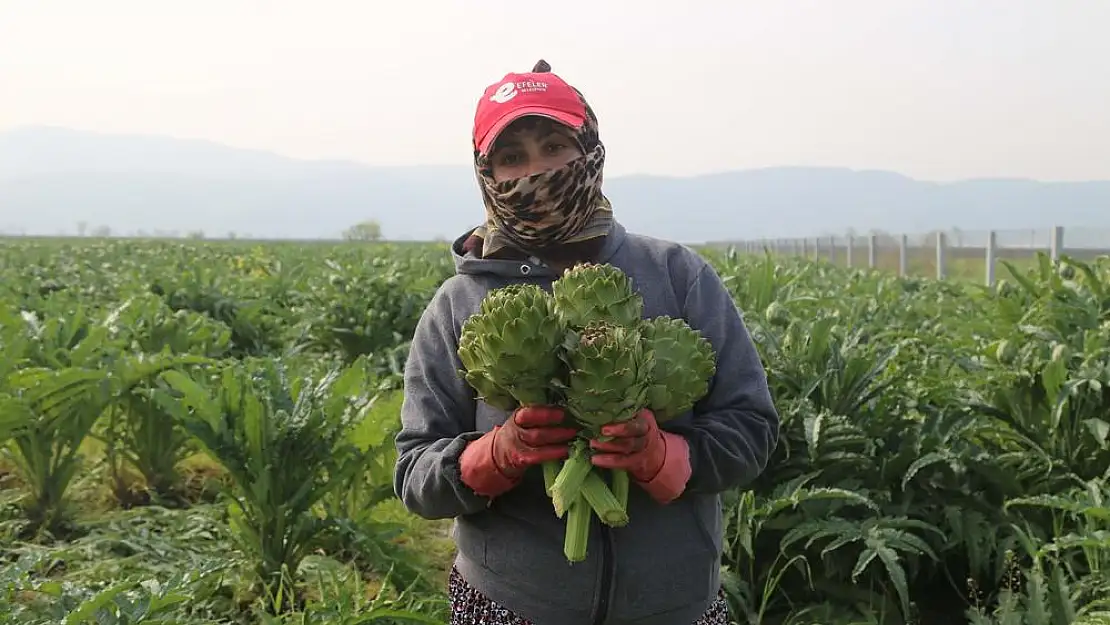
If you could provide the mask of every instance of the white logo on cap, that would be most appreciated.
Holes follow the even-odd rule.
[[[490,100],[498,103],[504,103],[510,100],[517,95],[517,91],[515,89],[515,84],[512,82],[507,82],[500,85],[493,95],[490,98]]]
[[[489,99],[494,102],[501,103],[505,103],[514,98],[519,93],[523,92],[546,91],[549,83],[538,81],[526,81],[515,83],[510,81],[501,84]]]

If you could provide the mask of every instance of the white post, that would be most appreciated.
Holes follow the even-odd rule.
[[[936,267],[937,279],[944,279],[946,276],[945,258],[946,238],[945,233],[939,230],[936,235]]]
[[[878,235],[870,235],[868,243],[868,265],[870,269],[875,269],[877,265],[877,259]]]
[[[1051,259],[1055,262],[1059,260],[1064,250],[1064,230],[1062,226],[1057,226],[1052,229],[1052,233],[1050,253]]]

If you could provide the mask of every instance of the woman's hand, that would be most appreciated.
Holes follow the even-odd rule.
[[[563,426],[564,412],[558,407],[533,406],[520,408],[513,412],[507,420],[468,445],[460,457],[460,469],[462,481],[481,496],[493,497],[509,490],[517,483],[529,467],[551,461],[566,459],[569,454],[569,441],[573,439],[577,432],[576,428]]]
[[[646,408],[630,420],[603,426],[600,431],[601,435],[612,438],[606,441],[591,440],[591,448],[597,452],[592,455],[592,461],[595,466],[611,469],[624,469],[637,481],[646,482],[655,477],[663,465],[666,452],[666,444],[652,412]]]
[[[666,503],[676,498],[683,492],[691,474],[688,443],[682,436],[659,429],[653,413],[645,409],[628,421],[602,426],[600,433],[613,439],[605,441],[591,440],[591,448],[595,451],[591,460],[594,465],[603,468],[624,470],[659,503]]]
[[[513,479],[519,478],[529,467],[551,461],[565,459],[569,453],[569,443],[577,433],[576,428],[561,426],[565,414],[560,408],[535,406],[517,409],[504,425],[495,427],[493,432],[492,455],[497,468],[501,473]]]

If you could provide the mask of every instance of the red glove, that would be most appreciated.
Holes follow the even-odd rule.
[[[529,467],[550,461],[565,459],[569,454],[569,441],[575,437],[577,430],[572,427],[560,427],[564,417],[563,411],[556,407],[524,407],[516,410],[506,421],[467,445],[460,457],[461,480],[480,496],[495,497],[513,488]]]
[[[691,474],[688,443],[682,436],[659,429],[652,412],[645,409],[632,419],[624,422],[602,426],[601,435],[613,438],[607,441],[591,440],[591,448],[598,452],[592,455],[592,463],[596,466],[611,469],[624,469],[657,501],[664,504],[676,498],[682,493]]]

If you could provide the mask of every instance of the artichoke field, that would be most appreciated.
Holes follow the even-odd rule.
[[[102,623],[347,622],[351,619],[437,623],[443,608],[434,565],[403,543],[406,524],[385,510],[392,502],[393,436],[398,428],[400,370],[415,321],[450,265],[430,262],[423,250],[394,250],[368,261],[359,247],[339,246],[320,259],[298,247],[157,242],[99,241],[74,250],[54,244],[6,241],[0,249],[0,559],[0,623]],[[366,596],[367,584],[381,586],[377,595]]]
[[[402,369],[413,326],[435,288],[454,272],[444,245],[91,239],[5,239],[0,252],[0,623],[133,624],[448,623],[444,580],[454,554],[447,526],[407,515],[391,491]],[[1000,269],[996,287],[839,268],[822,262],[704,250],[739,304],[761,355],[783,420],[780,442],[767,469],[755,482],[724,494],[723,572],[734,624],[1088,625],[1110,621],[1110,258],[1086,263],[1042,257],[1026,271]],[[522,314],[473,328],[487,343],[462,342],[479,363],[497,350],[531,375],[480,390],[499,406],[551,400],[575,406],[584,440],[600,418],[621,418],[642,402],[664,419],[684,412],[712,375],[712,355],[676,321],[644,317],[621,274],[583,268],[549,291],[516,289]],[[620,476],[587,470],[577,492],[565,490],[564,515],[622,517]],[[621,362],[621,379],[597,385],[604,363]],[[498,379],[497,369],[477,367],[472,383]],[[549,486],[567,466],[546,467]],[[639,343],[628,338],[639,321]],[[555,370],[560,384],[542,382]]]

